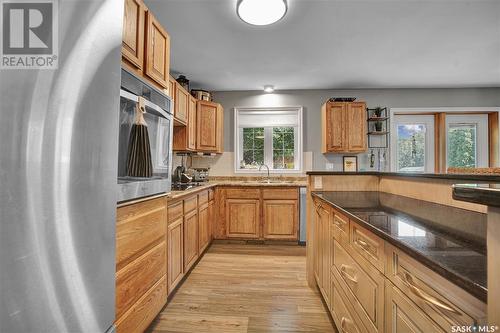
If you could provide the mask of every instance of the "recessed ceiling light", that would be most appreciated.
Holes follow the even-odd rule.
[[[264,85],[264,91],[268,93],[270,93],[274,92],[274,86],[270,85],[266,85],[265,87]]]
[[[237,7],[237,15],[245,22],[254,25],[268,25],[276,22],[283,18],[287,11],[287,0],[238,0]]]

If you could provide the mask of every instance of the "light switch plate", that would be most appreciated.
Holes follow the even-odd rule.
[[[334,169],[334,163],[326,163],[326,170],[331,171],[335,170]]]
[[[317,189],[322,189],[322,177],[320,176],[315,176],[314,179],[314,188]]]

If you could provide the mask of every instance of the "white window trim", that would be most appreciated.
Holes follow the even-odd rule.
[[[391,146],[390,153],[391,157],[394,156],[391,160],[391,170],[397,172],[405,172],[397,170],[397,149],[396,145],[397,135],[397,125],[414,124],[426,126],[425,141],[424,170],[422,173],[430,173],[434,172],[434,165],[435,159],[433,151],[434,147],[434,116],[414,114],[416,115],[398,115],[400,121],[393,120],[391,123]],[[420,119],[416,120],[416,116],[420,117]],[[431,150],[433,154],[430,154]]]
[[[445,113],[491,113],[496,112],[500,114],[500,107],[414,107],[410,108],[389,108],[389,121],[392,125],[394,121],[394,116],[398,114],[406,114]],[[392,155],[392,140],[391,138],[389,147],[390,157],[389,155],[390,161],[391,171],[394,171],[393,164],[394,159]],[[393,132],[389,135],[392,137]],[[500,139],[500,132],[499,134],[499,141]]]
[[[235,173],[244,174],[261,174],[264,170],[259,171],[258,169],[240,169],[239,165],[240,143],[242,140],[239,129],[239,112],[242,111],[248,112],[277,111],[293,111],[298,113],[298,129],[295,138],[295,150],[297,163],[297,167],[294,169],[270,169],[270,174],[293,174],[302,173],[303,169],[303,107],[299,106],[292,106],[288,107],[234,107],[234,169]],[[264,148],[272,151],[272,141],[267,143],[267,147]],[[268,166],[272,167],[272,157],[270,162],[265,160],[265,164],[270,163]]]

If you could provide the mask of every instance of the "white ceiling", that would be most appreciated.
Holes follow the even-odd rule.
[[[236,15],[236,0],[145,0],[148,6],[171,35],[171,72],[175,75],[183,72],[191,81],[191,86],[219,91],[232,90],[261,90],[265,84],[272,84],[278,89],[408,88],[433,87],[500,87],[500,0],[289,0],[289,10],[284,19],[270,26],[258,27],[245,24]]]

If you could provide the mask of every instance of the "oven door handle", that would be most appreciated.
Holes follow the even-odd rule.
[[[145,109],[146,113],[148,113],[170,120],[172,120],[172,115],[168,113],[159,106],[155,104],[150,101],[143,98],[145,107],[147,107]],[[120,93],[120,97],[127,99],[135,103],[139,103],[139,98],[142,98],[141,96],[138,96],[127,91],[121,88]]]

